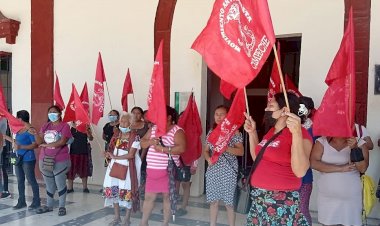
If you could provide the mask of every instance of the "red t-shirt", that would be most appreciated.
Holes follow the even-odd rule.
[[[292,135],[289,129],[285,128],[277,138],[268,145],[261,160],[251,178],[251,186],[269,190],[279,190],[286,191],[299,189],[301,185],[301,178],[296,177],[293,172],[291,166],[291,155]],[[266,142],[274,135],[274,127],[267,132],[263,139],[257,146],[255,152],[257,155]],[[302,128],[303,138],[312,141],[312,139],[306,129]]]

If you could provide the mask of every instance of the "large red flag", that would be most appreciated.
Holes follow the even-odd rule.
[[[232,1],[228,0],[216,0],[210,17],[207,25],[192,45],[192,48],[201,54],[212,71],[222,79],[238,88],[243,88],[253,80],[257,75],[270,53],[275,40],[274,32],[268,6],[267,0],[236,0]]]
[[[152,75],[147,102],[148,107],[147,118],[150,122],[154,123],[157,127],[156,133],[157,137],[164,135],[166,132],[167,119],[166,104],[164,87],[163,66],[163,52],[162,54],[163,46],[163,40],[161,40],[157,53]]]
[[[72,84],[72,91],[68,102],[67,103],[67,107],[66,107],[64,116],[63,121],[66,122],[75,121],[75,106],[74,91],[74,87]]]
[[[78,94],[78,93],[73,83],[72,87],[74,96],[75,112],[75,119],[76,129],[81,132],[84,133],[86,133],[86,124],[87,126],[90,122],[89,116],[87,111],[82,103],[82,101]]]
[[[122,95],[121,102],[123,110],[124,111],[128,112],[128,94],[132,94],[133,93],[133,89],[131,80],[130,73],[129,69],[128,69],[126,77],[124,83]]]
[[[184,129],[186,136],[186,151],[181,154],[181,158],[185,165],[190,166],[193,161],[197,160],[200,156],[202,151],[202,147],[200,137],[202,134],[202,127],[200,118],[197,106],[194,97],[193,92],[190,96],[187,106],[178,121],[179,126]]]
[[[103,117],[104,107],[104,83],[106,80],[102,59],[100,52],[99,51],[97,66],[95,78],[94,89],[93,99],[92,116],[92,123],[96,125],[97,125],[101,117]]]
[[[354,34],[352,14],[352,7],[349,13],[349,18],[345,32],[338,52],[336,55],[328,73],[325,82],[329,87],[324,96],[320,106],[316,112],[313,119],[313,132],[315,135],[336,137],[349,137],[353,136],[353,131],[355,108],[355,70],[354,47]]]
[[[237,93],[236,93],[231,107],[226,117],[223,122],[218,125],[211,133],[208,138],[208,140],[214,147],[214,152],[211,158],[212,163],[216,163],[220,155],[226,150],[228,143],[231,138],[240,127],[244,123],[245,119],[244,113],[246,109],[244,89],[238,89]]]
[[[236,89],[236,87],[225,81],[221,79],[220,82],[220,91],[223,96],[227,99],[229,100],[231,97],[233,93]]]
[[[281,83],[280,74],[278,68],[277,62],[275,59],[273,62],[272,70],[270,78],[268,94],[267,98],[268,100],[268,102],[273,98],[275,94],[281,92]],[[280,43],[278,41],[277,53],[279,62],[281,63],[280,47]],[[281,65],[280,66],[281,68]]]
[[[19,119],[15,118],[12,114],[8,112],[7,106],[5,101],[5,97],[3,91],[2,85],[0,81],[0,118],[1,118],[5,117],[8,121],[8,124],[12,133],[16,133],[25,127],[24,123],[22,123]]]
[[[87,85],[87,82],[85,82],[85,83],[80,96],[80,101],[81,99],[84,108],[88,113],[89,111],[89,97]]]
[[[303,96],[300,92],[296,86],[292,81],[288,75],[285,75],[285,81],[286,89],[288,92],[292,92],[293,93],[298,97]]]
[[[56,105],[62,110],[66,109],[65,108],[65,105],[63,99],[61,95],[59,80],[56,72],[55,74],[56,78],[54,92],[54,100]]]

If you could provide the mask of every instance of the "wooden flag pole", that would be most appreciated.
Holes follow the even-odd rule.
[[[246,88],[247,87],[244,87],[244,93],[246,105],[246,111],[248,114],[249,116],[250,114],[249,108],[247,95]]]
[[[109,92],[108,85],[107,81],[105,81],[107,91],[108,97],[110,103],[111,111],[113,109],[111,101]]]
[[[276,45],[273,45],[273,49],[275,57],[275,59],[277,63],[278,70],[280,75],[281,84],[284,96],[285,98],[286,106],[289,110],[289,106],[288,97],[286,91],[285,85],[284,82],[283,74],[281,69],[279,59],[277,53]]]
[[[93,127],[92,123],[90,123],[90,125],[92,132],[94,136],[93,136],[100,149],[100,153],[103,154],[104,151],[102,151],[104,148],[100,143],[97,137],[97,135]],[[109,164],[109,162],[107,158],[105,158],[105,159],[107,163],[108,166]]]

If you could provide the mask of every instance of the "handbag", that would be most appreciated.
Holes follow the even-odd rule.
[[[251,206],[252,200],[250,197],[251,189],[250,184],[250,180],[251,176],[257,167],[262,158],[267,146],[274,140],[282,133],[283,129],[281,129],[281,130],[272,136],[264,145],[260,150],[254,162],[248,175],[246,177],[245,173],[241,173],[237,186],[235,194],[235,211],[242,214],[246,214],[248,213]]]
[[[26,150],[24,154],[22,155],[18,155],[17,152],[12,152],[10,156],[10,163],[15,166],[21,166],[23,161],[23,157],[25,156],[28,151],[29,151],[31,150]]]
[[[351,162],[359,162],[364,160],[364,158],[363,153],[361,148],[357,147],[356,147],[352,149],[351,148],[350,157]]]
[[[189,182],[191,178],[190,166],[188,166],[184,165],[183,160],[182,162],[181,156],[179,159],[181,163],[181,167],[178,167],[176,164],[175,167],[174,165],[176,174],[175,177],[176,181],[185,182]],[[171,156],[170,157],[171,159]]]
[[[43,160],[42,163],[42,170],[49,172],[53,172],[54,170],[55,162],[55,158],[63,148],[62,146],[57,152],[55,155],[50,156],[45,153],[45,149],[43,150],[44,154]]]
[[[109,176],[112,177],[122,180],[126,180],[126,176],[128,171],[128,166],[118,163],[115,160],[110,171]],[[130,150],[132,146],[132,144],[135,139],[136,135],[135,133],[131,133],[128,140],[128,145],[127,149]],[[118,156],[118,145],[115,145],[117,151],[116,156]]]
[[[375,184],[373,180],[370,176],[366,175],[362,175],[361,178],[361,180],[363,188],[363,215],[362,213],[363,219],[364,219],[369,216],[376,202],[376,197],[375,192],[376,194],[376,188]]]

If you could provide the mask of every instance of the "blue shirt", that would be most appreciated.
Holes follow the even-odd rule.
[[[25,132],[16,134],[16,144],[24,146],[31,145],[29,144],[35,143],[35,137],[31,134],[29,132],[25,131]],[[23,149],[19,149],[18,151],[17,149],[17,154],[23,156],[23,161],[35,161],[36,159],[33,149],[29,150]]]
[[[302,179],[302,184],[311,184],[313,181],[313,177],[312,170],[313,169],[309,168],[305,175]],[[308,130],[309,134],[312,136],[313,140],[313,145],[315,142],[315,140],[319,137],[314,137],[313,135],[313,131],[311,126]]]

